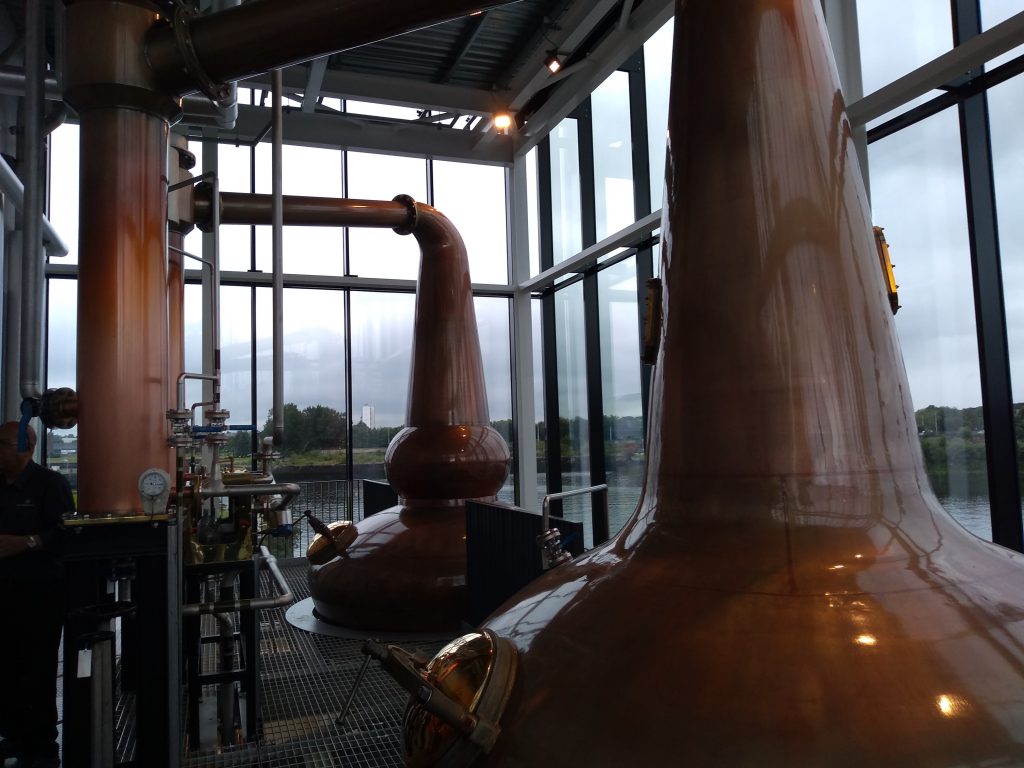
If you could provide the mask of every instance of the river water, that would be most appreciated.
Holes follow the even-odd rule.
[[[939,501],[949,514],[969,531],[980,538],[991,541],[991,523],[989,503],[987,497],[939,497]],[[609,522],[612,533],[618,531],[635,510],[640,494],[640,476],[632,483],[616,484],[613,477],[610,482],[609,493]],[[591,515],[591,502],[588,496],[584,495],[563,500],[562,516],[583,523],[586,548],[593,546]],[[583,473],[563,473],[562,478],[562,490],[585,487],[589,482]],[[546,491],[543,485],[543,477],[539,477],[538,495],[542,498]],[[501,500],[511,501],[511,489],[502,489],[508,497]]]

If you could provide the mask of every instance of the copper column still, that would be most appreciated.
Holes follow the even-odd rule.
[[[168,122],[179,110],[173,97],[159,93],[143,53],[144,36],[158,18],[155,11],[141,3],[80,0],[68,4],[65,97],[80,115],[82,156],[80,183],[80,264],[78,318],[79,459],[79,512],[91,516],[125,516],[142,512],[135,479],[150,466],[171,470],[171,456],[166,443],[166,418],[168,387],[168,277],[166,247]]]
[[[480,764],[507,766],[955,766],[1024,763],[1024,574],[1018,554],[974,538],[947,515],[928,487],[894,326],[874,252],[868,205],[817,0],[680,0],[677,4],[663,236],[664,323],[653,388],[645,490],[636,512],[615,539],[543,578],[504,605],[485,625],[514,643],[520,654],[518,677],[496,747]]]
[[[490,425],[466,251],[461,237],[449,220],[433,208],[404,199],[414,215],[395,231],[417,237],[422,254],[417,290],[414,338],[406,426],[392,441],[384,458],[387,477],[400,496],[401,504],[358,522],[357,535],[342,554],[323,564],[311,564],[310,587],[317,613],[329,621],[357,629],[395,631],[457,630],[462,619],[466,565],[464,499],[493,499],[509,472],[509,451],[503,439]]]

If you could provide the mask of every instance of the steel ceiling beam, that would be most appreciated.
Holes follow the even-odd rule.
[[[439,84],[447,83],[465,57],[470,48],[476,40],[488,15],[485,11],[469,18],[466,27],[461,34],[454,53],[451,57],[445,70],[437,80]]]
[[[433,123],[423,123],[374,117],[360,117],[344,114],[310,113],[294,110],[284,114],[286,143],[361,151],[489,164],[508,165],[512,162],[513,142],[511,137],[498,137],[485,148],[477,148],[478,134]],[[233,130],[205,128],[202,135],[222,141],[247,143],[264,134],[269,116],[268,109],[240,104],[238,118]]]
[[[589,64],[561,84],[551,98],[533,114],[518,135],[517,154],[525,152],[533,147],[588,96],[653,34],[672,18],[674,7],[672,0],[647,0],[634,11],[626,28],[616,28],[588,57]]]
[[[435,84],[401,78],[334,70],[326,70],[320,90],[320,96],[389,104],[445,112],[458,112],[462,114],[489,115],[503,105],[504,98],[500,92],[493,92],[447,84]],[[303,67],[293,67],[285,70],[283,75],[286,88],[297,89],[303,88],[307,77]],[[264,74],[247,79],[239,84],[245,87],[268,90],[270,86],[270,76]]]
[[[303,90],[302,107],[302,112],[313,112],[317,106],[329,57],[325,56],[314,60],[308,64],[306,83]]]

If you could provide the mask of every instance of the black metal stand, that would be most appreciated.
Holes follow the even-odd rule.
[[[135,519],[125,520],[69,522],[69,550],[66,560],[68,595],[68,617],[64,633],[63,764],[68,768],[89,768],[92,752],[92,685],[89,677],[78,677],[79,651],[90,648],[89,636],[95,634],[97,611],[116,602],[110,586],[130,566],[134,572],[131,599],[135,614],[122,617],[122,668],[131,671],[121,678],[122,690],[134,690],[134,719],[135,745],[131,760],[114,765],[133,765],[161,768],[178,764],[171,756],[178,754],[177,734],[172,738],[170,723],[177,720],[170,717],[169,634],[167,539],[169,526],[165,520]]]
[[[256,611],[239,611],[238,629],[232,637],[239,652],[234,654],[236,661],[233,670],[203,672],[202,667],[203,646],[221,642],[221,635],[202,635],[201,616],[185,616],[183,620],[183,635],[188,701],[187,736],[190,751],[211,745],[201,744],[199,706],[204,686],[238,681],[246,700],[244,728],[247,741],[258,737],[259,719],[259,617]],[[199,603],[202,598],[202,586],[209,576],[238,574],[239,579],[237,599],[243,600],[256,597],[258,587],[256,560],[191,565],[184,567],[185,599],[188,603]]]

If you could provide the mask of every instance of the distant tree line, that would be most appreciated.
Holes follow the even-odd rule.
[[[962,496],[981,495],[987,493],[987,470],[982,407],[960,409],[951,407],[930,405],[915,412],[916,425],[929,478],[937,494]],[[348,447],[347,413],[327,406],[315,405],[299,408],[294,402],[284,405],[284,444],[280,451],[290,457],[320,454],[327,463],[341,462]],[[603,434],[609,459],[628,459],[642,456],[644,441],[642,418],[638,416],[621,417],[606,415],[603,420]],[[562,458],[571,464],[589,456],[589,421],[583,417],[563,418],[559,418],[559,442]],[[352,448],[384,451],[402,426],[370,427],[361,421],[352,425]],[[231,438],[226,451],[237,457],[248,456],[252,451],[251,432],[237,432]],[[1014,420],[1017,438],[1018,460],[1024,477],[1024,407],[1024,403],[1014,405]],[[538,458],[546,457],[547,423],[537,422],[535,436]],[[490,423],[508,443],[512,444],[512,423],[509,418]],[[257,438],[272,435],[272,420],[268,417]]]

